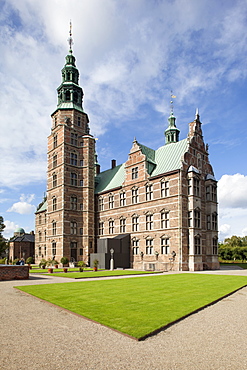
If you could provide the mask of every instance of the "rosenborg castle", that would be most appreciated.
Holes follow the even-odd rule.
[[[101,173],[95,150],[95,138],[90,134],[89,119],[82,106],[83,91],[79,84],[79,72],[75,63],[75,58],[70,47],[62,73],[62,81],[58,89],[58,101],[56,109],[51,115],[52,121],[51,132],[48,138],[47,190],[45,198],[36,211],[36,229],[35,258],[37,263],[43,258],[60,260],[64,255],[71,261],[83,260],[92,265],[94,259],[99,259],[99,267],[109,268],[110,258],[114,258],[114,268],[125,268],[163,270],[188,270],[219,269],[218,254],[218,240],[217,185],[209,159],[208,146],[204,144],[199,113],[197,112],[194,120],[188,124],[188,137],[179,141],[179,130],[174,123],[176,119],[172,110],[164,136],[164,145],[156,150],[150,148],[135,140],[130,145],[130,151],[126,155],[126,162],[118,166],[113,159],[111,168]]]

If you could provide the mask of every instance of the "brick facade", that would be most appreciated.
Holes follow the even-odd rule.
[[[95,154],[95,139],[89,134],[88,117],[80,106],[62,102],[64,96],[72,97],[75,93],[72,86],[68,95],[66,85],[62,83],[57,92],[61,92],[58,107],[52,115],[52,128],[48,143],[47,199],[36,213],[36,259],[53,258],[59,260],[63,255],[71,259],[88,261],[91,253],[97,252],[97,239],[102,238],[112,238],[120,234],[130,234],[131,246],[131,267],[138,269],[176,270],[190,270],[215,269],[219,268],[217,253],[217,184],[208,157],[208,149],[203,140],[199,113],[189,125],[188,138],[178,142],[179,131],[176,127],[173,113],[169,118],[169,128],[165,131],[167,143],[156,151],[139,144],[135,139],[125,164],[117,167],[113,160],[112,169],[101,173]],[[64,70],[69,69],[76,59],[71,61],[65,65]]]

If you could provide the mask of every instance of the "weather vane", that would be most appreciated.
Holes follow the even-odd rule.
[[[174,96],[172,91],[171,89],[171,102],[170,101],[171,105],[171,115],[173,115],[173,100],[172,99],[177,97],[175,95]]]
[[[70,49],[69,51],[72,55],[73,50],[72,52],[72,46],[74,43],[73,44],[72,31],[72,23],[70,19],[70,28],[68,41]]]

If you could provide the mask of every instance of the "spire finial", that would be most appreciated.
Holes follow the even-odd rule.
[[[70,19],[70,28],[68,41],[70,49],[69,48],[69,52],[72,54],[73,53],[72,48],[73,43],[74,45],[72,35],[72,23]]]
[[[175,95],[174,96],[172,91],[171,89],[171,96],[170,94],[171,97],[171,102],[170,100],[171,108],[171,115],[173,115],[173,100],[172,99],[177,97]]]
[[[201,121],[200,120],[199,110],[197,107],[196,109],[195,120]]]

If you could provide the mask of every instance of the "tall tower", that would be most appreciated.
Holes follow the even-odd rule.
[[[76,66],[72,48],[73,41],[70,27],[69,43],[70,47],[69,53],[66,57],[66,63],[62,70],[62,84],[57,88],[58,96],[57,108],[52,115],[52,124],[51,133],[48,138],[48,157],[47,190],[46,235],[46,243],[47,257],[54,258],[59,261],[62,256],[67,256],[70,260],[83,260],[87,263],[89,253],[94,251],[94,179],[95,173],[94,166],[95,140],[89,132],[89,122],[88,115],[84,112],[82,104],[83,96],[83,91],[79,84],[79,72]]]

